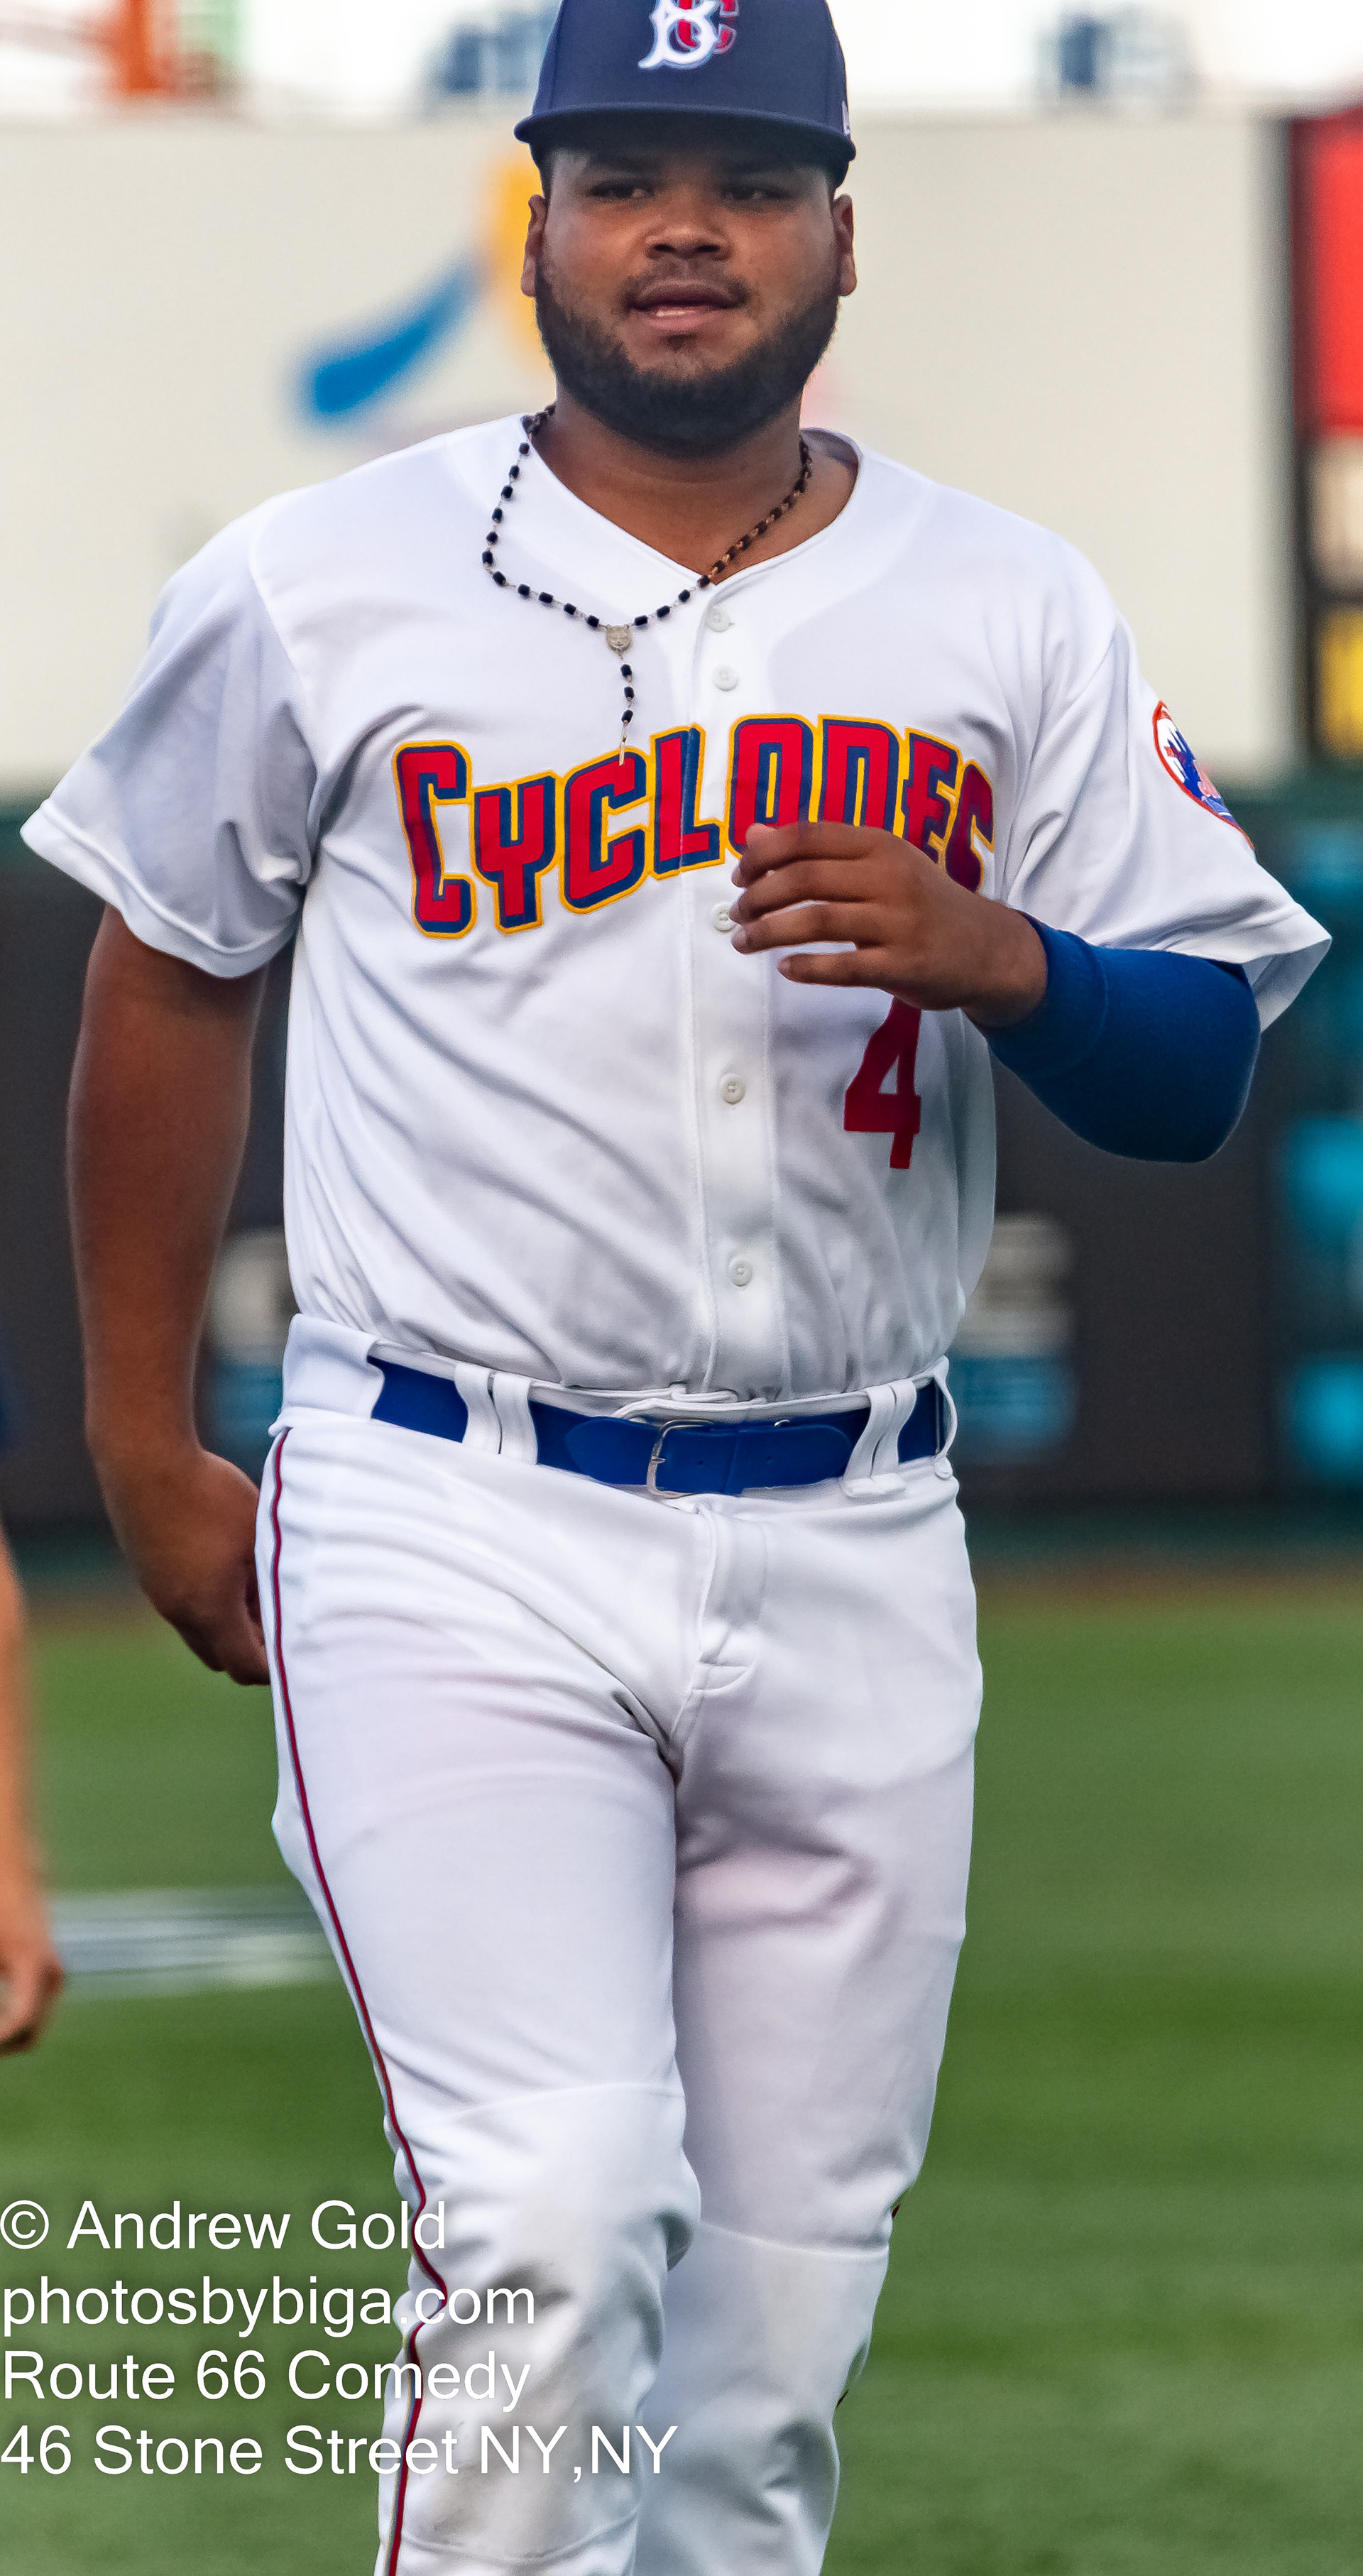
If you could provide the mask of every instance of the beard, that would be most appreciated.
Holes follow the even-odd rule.
[[[542,263],[535,298],[539,331],[558,383],[605,427],[647,449],[683,458],[720,454],[761,429],[796,402],[833,338],[841,303],[835,282],[828,283],[739,360],[688,374],[635,366],[612,333],[561,301]]]

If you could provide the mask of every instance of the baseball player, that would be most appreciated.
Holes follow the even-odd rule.
[[[801,392],[855,283],[844,65],[824,0],[563,0],[526,136],[540,164],[525,270],[558,386],[551,409],[440,438],[253,512],[172,581],[127,705],[28,827],[31,844],[105,897],[74,1088],[73,1165],[93,1444],[115,1522],[152,1598],[210,1664],[273,1682],[281,1748],[277,1836],[326,1925],[372,2054],[415,2243],[379,2510],[386,2576],[539,2568],[580,2576],[814,2576],[835,2502],[834,2407],[866,2350],[895,2208],[923,2157],[964,1911],[978,1672],[944,1360],[988,1246],[993,1182],[991,1047],[1076,1128],[1117,1151],[1191,1158],[1214,1151],[1240,1112],[1259,1036],[1324,952],[1324,935],[1265,874],[1154,693],[1099,579],[1063,542],[800,421]],[[287,1232],[299,1311],[263,1494],[198,1444],[191,1407],[196,1335],[245,1127],[251,1029],[266,963],[295,936],[287,1107]]]

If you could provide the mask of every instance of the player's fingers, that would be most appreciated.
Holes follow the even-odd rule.
[[[881,946],[884,926],[874,909],[865,905],[817,901],[770,912],[735,929],[732,942],[741,953],[754,953],[775,947],[804,946],[814,942],[844,941]]]
[[[242,1688],[258,1687],[268,1684],[270,1678],[268,1661],[262,1648],[258,1650],[252,1649],[234,1658],[225,1668],[230,1679]]]
[[[798,859],[747,886],[734,899],[730,908],[735,922],[747,923],[776,908],[814,901],[862,902],[884,889],[879,873],[869,861],[860,868],[846,861]]]
[[[165,1613],[198,1658],[210,1668],[245,1686],[268,1682],[269,1670],[262,1627],[256,1607],[244,1594],[238,1601],[205,1609],[182,1606],[167,1609]]]
[[[19,2052],[34,2045],[52,2011],[64,1981],[62,1966],[45,1942],[18,1951],[4,1962],[6,1986],[0,2005],[0,2054]]]
[[[269,1682],[269,1669],[263,1633],[258,1620],[243,1610],[225,1641],[222,1668],[233,1681],[244,1686],[252,1686]]]
[[[830,859],[856,858],[868,854],[876,837],[860,827],[807,821],[785,826],[752,825],[734,875],[736,883],[747,884],[801,856]]]
[[[849,987],[878,987],[889,992],[902,988],[902,961],[895,961],[885,951],[874,948],[813,954],[798,953],[778,960],[778,970],[792,982]]]

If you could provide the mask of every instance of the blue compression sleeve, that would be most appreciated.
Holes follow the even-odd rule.
[[[1035,921],[1048,958],[1048,987],[1042,1003],[1022,1023],[986,1033],[993,1051],[1068,1128],[1106,1151],[1144,1159],[1195,1162],[1214,1154],[1234,1130],[1245,1104],[1259,1048],[1259,1020],[1254,998],[1241,969],[1170,952],[1099,947]]]

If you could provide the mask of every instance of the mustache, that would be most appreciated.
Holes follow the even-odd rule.
[[[689,296],[718,308],[736,310],[748,306],[752,300],[749,290],[738,281],[681,264],[663,268],[652,267],[638,279],[627,282],[620,293],[622,309],[647,309],[658,304]]]

